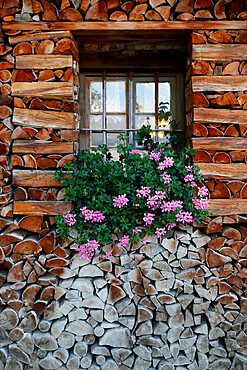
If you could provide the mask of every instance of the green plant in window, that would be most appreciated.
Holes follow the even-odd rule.
[[[68,236],[72,228],[76,231],[75,244],[75,249],[79,251],[81,258],[91,259],[96,249],[101,249],[104,245],[112,243],[112,234],[118,235],[119,239],[118,244],[124,247],[132,241],[137,242],[147,234],[160,238],[179,223],[201,222],[208,213],[207,188],[201,184],[202,177],[199,173],[199,168],[192,164],[192,158],[196,151],[190,148],[185,148],[176,152],[169,147],[168,143],[155,143],[150,134],[151,130],[150,126],[143,126],[136,136],[136,141],[146,149],[141,151],[128,142],[128,138],[125,134],[118,137],[122,143],[118,145],[119,161],[111,160],[111,155],[106,146],[85,150],[79,152],[75,168],[70,164],[66,164],[65,169],[57,172],[55,176],[65,187],[65,200],[73,201],[74,206],[73,210],[64,215],[56,215],[57,226],[61,236]],[[172,131],[169,136],[175,138],[176,133]],[[163,110],[163,114],[168,113]]]

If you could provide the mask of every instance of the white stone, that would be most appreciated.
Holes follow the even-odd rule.
[[[142,345],[140,345],[136,347],[133,350],[133,351],[136,355],[140,357],[144,360],[149,361],[151,361],[152,357],[152,353],[150,349]]]
[[[92,356],[90,355],[86,355],[88,356],[84,356],[81,360],[80,364],[81,368],[86,369],[87,369],[91,366],[92,360]]]
[[[95,287],[99,289],[100,289],[106,285],[107,283],[108,282],[104,279],[100,278],[96,279],[95,278],[93,282]]]
[[[86,277],[90,278],[99,277],[103,277],[104,275],[103,271],[98,267],[95,265],[88,264],[80,268],[79,275],[79,277]]]
[[[46,357],[39,361],[40,368],[41,367],[45,369],[51,370],[52,369],[59,369],[62,364],[63,363],[59,360],[55,358],[50,354],[49,353]]]
[[[25,336],[17,342],[17,346],[25,352],[30,355],[32,354],[34,350],[34,346],[33,339],[31,336],[31,334],[25,334]]]
[[[82,307],[85,307],[97,309],[102,309],[104,308],[104,304],[101,299],[97,298],[99,297],[93,296],[95,297],[90,297],[83,300],[82,303]]]
[[[56,350],[58,347],[57,342],[51,334],[47,333],[44,334],[44,333],[35,332],[33,335],[33,340],[35,345],[39,348],[47,350]]]
[[[180,338],[179,341],[180,350],[184,350],[189,348],[193,346],[197,339],[197,336],[195,335],[189,338]]]
[[[74,355],[72,354],[71,354],[66,365],[67,369],[71,370],[78,369],[80,365],[80,359]]]
[[[59,346],[63,348],[68,349],[72,347],[73,347],[75,341],[75,337],[72,333],[64,332],[66,331],[62,332],[58,338],[58,342]]]
[[[105,287],[103,288],[96,293],[99,298],[104,302],[106,302],[108,295],[108,291],[107,287]]]
[[[90,349],[92,354],[99,355],[110,356],[110,353],[108,348],[101,346],[97,346],[99,345],[95,344],[93,345],[92,345]]]
[[[52,334],[54,338],[56,338],[62,333],[64,329],[66,324],[67,324],[67,320],[66,318],[62,318],[58,320],[53,322],[53,324],[51,326],[51,334]]]
[[[85,298],[90,297],[93,295],[94,289],[93,285],[90,279],[84,278],[76,278],[72,285],[73,290],[74,289],[76,289],[82,293],[82,297]]]
[[[60,348],[56,350],[53,354],[54,357],[60,360],[64,363],[66,363],[68,359],[69,355],[68,351],[67,350],[63,348]]]
[[[146,370],[150,369],[151,363],[151,361],[146,361],[140,357],[137,357],[137,358],[134,365],[134,369],[139,370]]]
[[[104,336],[103,335],[105,331],[103,327],[101,326],[97,326],[94,330],[94,334],[98,337]]]
[[[102,370],[118,370],[118,367],[116,363],[112,360],[107,360],[101,367]]]
[[[170,329],[167,334],[167,340],[171,343],[172,343],[176,342],[179,338],[184,329],[184,327],[180,325]]]
[[[200,351],[202,353],[208,353],[209,351],[209,343],[208,336],[206,335],[199,335],[196,343],[196,346],[199,352]]]
[[[151,334],[153,333],[153,330],[151,321],[145,321],[147,322],[142,323],[136,331],[136,336],[141,336]]]
[[[30,360],[29,361],[29,356],[23,351],[19,348],[18,348],[16,344],[13,344],[9,345],[9,354],[13,356],[13,358],[26,364],[29,364]]]
[[[93,334],[93,328],[85,321],[81,320],[78,320],[71,322],[68,324],[67,323],[65,330],[73,334],[78,335],[82,335]]]
[[[87,319],[88,316],[83,308],[77,308],[79,309],[74,309],[68,314],[68,318],[70,322],[73,321],[78,320],[82,320]]]
[[[97,310],[91,309],[90,312],[90,314],[94,319],[95,320],[98,322],[102,322],[103,320],[103,310]]]
[[[181,305],[178,303],[174,303],[176,304],[171,304],[167,305],[166,303],[165,308],[169,316],[174,316],[179,313],[180,313],[181,309]]]
[[[101,366],[102,365],[104,364],[106,360],[105,356],[101,355],[100,355],[96,357],[96,363]]]
[[[113,347],[131,348],[132,346],[132,341],[130,335],[130,333],[128,329],[120,329],[116,328],[116,329],[107,330],[104,335],[104,336],[100,338],[99,343],[101,345],[107,345]]]

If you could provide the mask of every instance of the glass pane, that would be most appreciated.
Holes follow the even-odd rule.
[[[92,133],[91,136],[92,140],[92,144],[91,144],[94,148],[95,146],[97,147],[99,145],[103,145],[103,134],[101,133]]]
[[[147,117],[147,115],[136,115],[136,121],[135,119],[136,124],[135,127],[139,129],[144,125],[150,125],[151,127],[151,128],[155,129],[155,115]]]
[[[91,81],[90,92],[90,111],[93,112],[102,112],[102,99],[103,93],[102,86],[102,82],[98,81]]]
[[[93,129],[102,129],[102,115],[91,115],[90,118],[90,128]]]
[[[169,103],[169,104],[166,105],[168,110],[170,110],[170,99],[171,99],[170,94],[170,83],[168,82],[160,82],[159,85],[159,103]]]
[[[126,81],[107,81],[106,84],[106,111],[109,112],[115,112],[117,113],[126,112]]]
[[[119,130],[127,128],[126,127],[126,116],[124,115],[107,115],[107,128],[110,129],[115,129]]]
[[[117,138],[119,134],[120,133],[114,134],[109,133],[108,135],[107,133],[107,146],[109,147],[113,147],[117,146],[120,142],[118,138]]]
[[[141,82],[141,83],[137,82],[136,85],[136,112],[155,112],[155,83],[153,82],[149,82],[145,83]]]

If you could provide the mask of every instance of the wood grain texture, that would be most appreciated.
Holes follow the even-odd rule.
[[[75,116],[73,113],[61,112],[49,111],[30,109],[26,109],[14,108],[13,117],[13,122],[15,125],[42,128],[68,129],[76,129],[75,120]]]
[[[204,175],[205,179],[213,179],[242,180],[247,180],[247,164],[233,164],[211,163],[198,163],[198,165],[200,169],[200,173]]]
[[[196,45],[192,45],[192,59],[195,60],[219,61],[243,60],[247,60],[247,49],[245,44],[235,45],[237,44],[208,44],[200,44]]]
[[[26,97],[24,96],[38,97],[48,99],[73,99],[73,82],[30,82],[32,83],[24,82],[16,82],[12,84],[12,96]]]
[[[247,150],[247,138],[243,138],[239,137],[238,138],[232,137],[205,137],[203,138],[192,138],[191,141],[191,145],[194,149],[207,150],[225,150],[229,151],[238,150]]]
[[[12,31],[16,30],[31,31],[56,31],[60,30],[81,31],[99,31],[110,30],[114,31],[131,30],[154,30],[161,29],[168,30],[185,29],[189,30],[202,29],[234,29],[232,30],[241,29],[246,29],[246,21],[222,21],[170,21],[169,22],[163,21],[155,21],[141,22],[137,21],[125,22],[104,22],[98,21],[92,22],[88,21],[80,22],[3,22],[2,25],[3,31]]]
[[[60,201],[14,201],[13,204],[13,214],[18,215],[50,215],[63,214],[71,210],[72,204],[72,202]]]
[[[226,109],[222,109],[202,108],[194,108],[194,121],[202,123],[215,123],[236,124],[247,124],[247,112],[246,110]]]
[[[16,154],[68,154],[73,153],[73,143],[71,142],[51,142],[39,140],[16,140],[13,144],[13,153]]]
[[[38,55],[20,55],[16,56],[16,69],[60,69],[70,67],[74,66],[73,65],[73,56],[71,55],[44,55],[46,56],[42,55],[36,54]]]
[[[193,76],[192,79],[192,91],[194,92],[213,91],[243,91],[247,90],[247,76],[246,76],[240,75],[242,76]]]
[[[27,41],[27,42],[34,41],[44,40],[56,38],[60,38],[64,37],[73,38],[73,37],[70,31],[58,31],[56,32],[44,32],[28,34],[10,37],[9,38],[9,43],[12,45],[16,44],[20,42]]]
[[[210,199],[209,202],[209,210],[211,210],[213,215],[223,216],[226,215],[247,214],[247,199],[239,199],[235,198],[233,199]]]
[[[54,180],[55,171],[30,170],[13,170],[12,175],[13,183],[15,186],[32,187],[63,187],[65,186],[60,183],[62,182]]]

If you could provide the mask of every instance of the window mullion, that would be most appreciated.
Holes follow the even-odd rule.
[[[129,83],[128,95],[129,93],[128,100],[128,105],[129,123],[129,129],[133,129],[134,128],[133,111],[133,105],[134,107],[133,100],[133,72],[131,71],[129,71],[129,78],[128,85]],[[131,130],[129,133],[129,140],[132,145],[133,143],[133,138],[134,134]]]
[[[104,70],[102,74],[103,94],[103,115],[102,120],[103,138],[103,145],[107,145],[107,134],[105,130],[107,127],[106,107],[106,71]]]
[[[159,72],[157,69],[155,72],[155,130],[159,129],[158,128],[158,117],[159,99],[159,95],[158,97],[159,91]],[[156,130],[155,137],[156,142],[158,142],[158,133]]]

